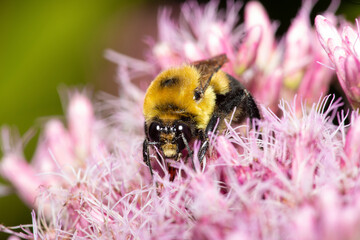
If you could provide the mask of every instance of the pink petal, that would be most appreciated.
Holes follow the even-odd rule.
[[[47,142],[48,150],[50,154],[58,164],[62,166],[68,165],[69,166],[76,164],[75,160],[74,151],[74,145],[72,140],[69,134],[60,121],[55,119],[48,122],[45,127],[45,141]]]
[[[315,222],[316,224],[316,213],[314,208],[310,206],[306,205],[302,207],[301,207],[295,215],[294,218],[296,237],[300,239],[306,240],[310,240],[315,239],[314,232],[315,234],[316,227]]]
[[[349,51],[351,51],[355,56],[360,57],[360,38],[359,33],[357,33],[354,29],[349,26],[345,26],[343,29],[342,36],[344,44],[348,47]]]
[[[274,38],[274,32],[269,18],[265,9],[260,3],[255,1],[250,1],[245,7],[245,28],[247,31],[255,27],[260,27],[262,30],[262,36],[258,51],[258,54],[256,62],[262,66],[266,65],[270,57],[274,50],[275,41]]]
[[[347,58],[348,54],[346,50],[343,47],[339,46],[340,47],[335,47],[333,53],[333,61],[335,65],[337,74],[339,78],[340,83],[344,89],[345,77],[345,59]],[[331,42],[331,38],[329,41]]]
[[[350,169],[356,166],[360,166],[360,150],[359,152],[360,146],[360,117],[356,117],[352,122],[352,123],[351,127],[346,136],[345,145],[344,150],[347,157],[347,160],[345,161],[345,165],[347,165]]]
[[[3,159],[0,164],[0,171],[2,175],[12,183],[18,192],[20,196],[29,206],[33,206],[35,199],[37,196],[37,188],[43,183],[39,179],[34,170],[22,157],[12,154],[7,154]]]
[[[221,24],[219,23],[214,23],[209,25],[206,33],[207,35],[206,47],[211,56],[220,55],[218,54],[226,53],[228,49],[229,48],[225,45],[228,41],[225,32]]]
[[[49,185],[60,185],[63,181],[63,179],[59,176],[53,174],[56,173],[60,171],[59,167],[51,154],[53,154],[53,152],[48,150],[50,149],[49,148],[48,141],[40,140],[40,142],[37,147],[36,150],[35,154],[31,162],[32,165],[35,170],[40,174],[39,177],[42,181],[47,183]]]
[[[313,104],[312,103],[317,101],[321,96],[325,96],[328,90],[330,82],[333,76],[333,70],[323,66],[314,60],[307,68],[298,90],[298,101],[304,101],[305,98],[309,104]],[[324,60],[319,60],[317,61],[321,62]]]
[[[305,13],[301,12],[293,21],[286,35],[285,47],[285,51],[284,66],[286,74],[291,74],[294,72],[298,71],[306,65],[303,64],[303,60],[309,59],[312,39],[312,34],[308,17]]]
[[[351,55],[345,59],[345,74],[346,84],[345,82],[346,88],[344,90],[347,95],[351,100],[359,103],[360,101],[360,61],[355,57]]]
[[[168,44],[169,43],[162,42],[160,42],[156,44],[152,50],[152,53],[156,59],[157,60],[157,64],[159,64],[162,69],[164,69],[177,65],[181,62],[181,60],[180,55],[179,57]]]
[[[254,93],[255,97],[256,100],[260,102],[269,107],[270,107],[275,113],[278,108],[278,100],[280,96],[280,92],[283,85],[283,73],[281,68],[276,68],[272,73],[267,76],[264,86],[262,86],[258,88],[259,90]]]
[[[205,57],[201,50],[192,42],[189,41],[184,44],[184,48],[183,50],[186,58],[191,61],[196,61],[204,59]]]
[[[237,55],[237,63],[236,65],[238,69],[236,71],[238,75],[239,75],[251,65],[253,64],[256,59],[257,53],[258,53],[258,49],[261,39],[262,33],[262,29],[259,27],[254,27],[250,29],[249,29],[243,43],[239,48]]]
[[[342,41],[340,36],[337,30],[334,26],[329,20],[324,17],[320,15],[317,15],[315,19],[315,24],[317,33],[321,44],[326,51],[328,53],[332,52],[334,47],[337,46],[342,46]],[[329,46],[328,41],[329,43],[329,39],[332,39],[332,44],[333,45]]]
[[[233,145],[228,139],[223,136],[218,136],[217,141],[217,146],[216,148],[217,150],[224,162],[231,163],[231,162],[236,160],[239,156],[238,156],[239,154],[235,147]]]
[[[21,240],[19,237],[15,236],[11,236],[6,240]]]
[[[94,123],[94,114],[91,102],[85,96],[78,94],[71,98],[68,110],[68,114],[69,132],[73,142],[76,155],[81,159],[82,159],[88,155],[90,151],[91,139],[92,139]]]

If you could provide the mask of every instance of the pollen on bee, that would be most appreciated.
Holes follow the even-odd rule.
[[[176,156],[177,154],[177,146],[174,144],[167,143],[169,144],[165,144],[161,147],[162,149],[162,151],[165,157],[170,158],[172,158]]]

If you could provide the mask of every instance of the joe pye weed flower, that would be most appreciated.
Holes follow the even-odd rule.
[[[317,16],[314,29],[310,22],[311,1],[304,1],[302,7],[282,39],[275,39],[276,25],[269,18],[263,6],[257,2],[249,2],[245,6],[229,1],[226,9],[221,10],[215,1],[202,6],[194,2],[184,3],[178,20],[171,18],[171,9],[161,9],[158,20],[159,34],[158,39],[148,39],[149,47],[145,60],[139,60],[108,50],[105,57],[118,64],[118,80],[121,86],[119,97],[111,97],[104,94],[101,99],[91,101],[87,94],[79,91],[70,93],[65,122],[53,118],[45,124],[35,154],[29,163],[22,154],[22,143],[4,127],[2,131],[2,143],[4,154],[0,163],[0,173],[10,181],[23,201],[32,209],[32,223],[18,227],[0,226],[0,230],[11,234],[12,238],[35,239],[356,239],[360,237],[360,193],[359,182],[360,152],[359,81],[359,29],[349,23],[341,22],[339,30],[324,16]],[[182,161],[170,163],[179,171],[174,181],[170,181],[164,159],[151,155],[158,166],[152,178],[142,158],[143,125],[142,106],[145,92],[130,81],[141,76],[146,84],[160,71],[171,66],[207,58],[225,52],[230,60],[223,70],[238,78],[255,97],[262,113],[262,119],[258,121],[258,131],[246,125],[232,126],[227,122],[227,131],[210,135],[211,142],[205,165],[201,167],[195,156],[195,169]],[[340,110],[344,102],[332,95],[325,96],[335,72],[353,109],[347,112]],[[238,25],[238,11],[244,6],[244,23]],[[196,141],[193,147],[195,154],[200,148]],[[331,12],[325,12],[327,17],[337,19]],[[332,124],[334,119],[338,119],[339,125]]]
[[[331,21],[323,16],[319,15],[315,20],[316,27],[321,45],[326,51],[332,63],[335,67],[338,79],[349,101],[354,108],[359,108],[360,101],[359,97],[360,85],[360,33],[359,20],[356,18],[356,27],[348,23],[342,23],[341,29],[337,30]]]

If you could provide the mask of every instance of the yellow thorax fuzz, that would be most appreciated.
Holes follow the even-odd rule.
[[[224,94],[229,91],[229,81],[225,73],[220,71],[213,75],[209,86],[206,90],[203,97],[197,101],[194,100],[194,90],[200,85],[199,81],[201,74],[194,66],[188,65],[184,65],[183,67],[171,68],[162,72],[153,80],[148,89],[145,96],[143,112],[145,117],[145,122],[150,122],[156,117],[164,121],[171,121],[179,119],[183,116],[193,118],[196,122],[198,129],[205,129],[211,117],[215,107],[216,94]]]

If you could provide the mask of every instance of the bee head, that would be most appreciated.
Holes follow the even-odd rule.
[[[189,126],[182,122],[177,121],[166,123],[155,121],[149,125],[147,137],[158,146],[159,146],[166,158],[175,158],[178,154],[180,152],[185,148],[184,137],[187,142],[191,141],[192,135],[191,130]]]

